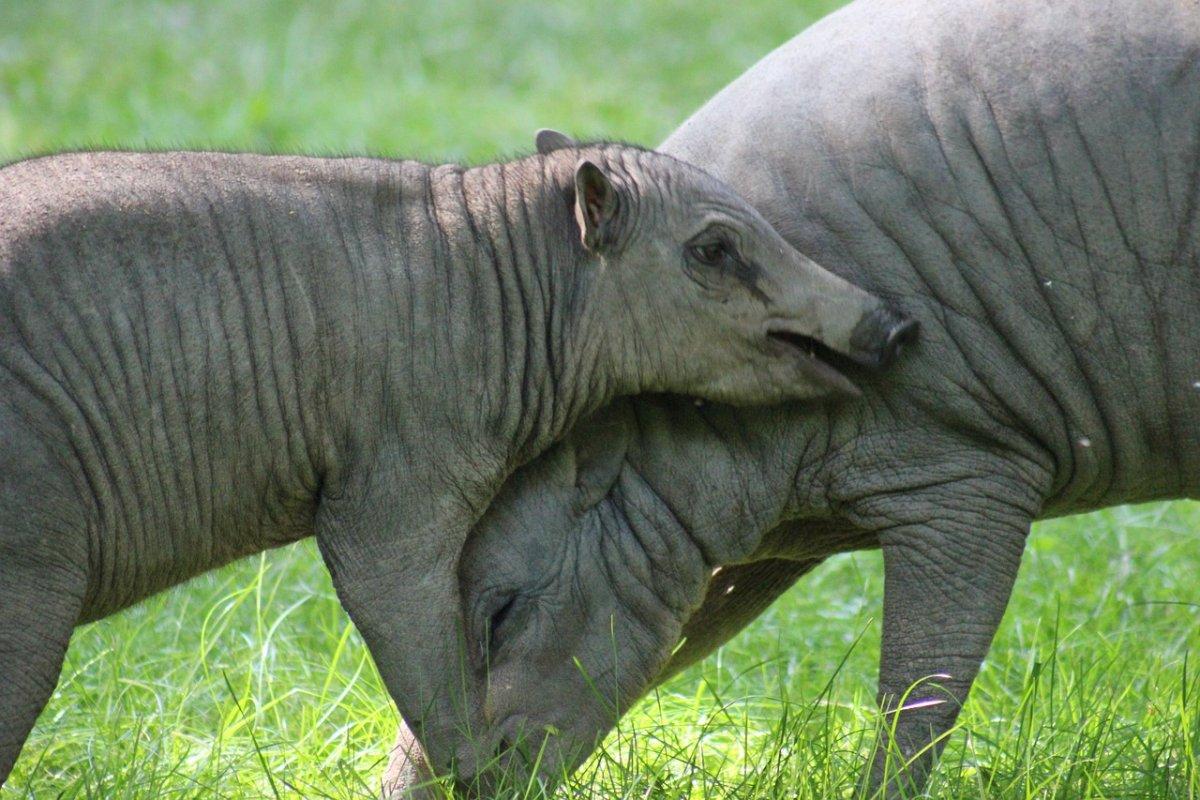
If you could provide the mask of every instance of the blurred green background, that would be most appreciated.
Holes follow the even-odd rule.
[[[55,149],[104,146],[379,154],[474,162],[529,149],[538,126],[654,144],[745,67],[838,4],[833,2],[572,0],[563,3],[351,0],[337,3],[0,0],[0,161]],[[76,633],[61,683],[0,798],[371,798],[394,730],[395,713],[309,542],[231,566]],[[1038,526],[1005,625],[930,792],[936,797],[1197,797],[1200,726],[1194,663],[1200,558],[1194,534],[1200,514],[1190,503],[1117,510]],[[563,794],[639,798],[851,798],[872,725],[881,577],[877,553],[836,558],[802,583],[719,654],[668,683],[634,711]]]
[[[479,160],[530,147],[533,131],[545,126],[654,144],[703,100],[757,59],[839,2],[756,2],[734,5],[718,2],[587,0],[557,3],[529,2],[346,0],[342,2],[177,3],[136,0],[3,0],[0,4],[0,157],[80,145],[175,146],[338,153],[377,153],[446,160]]]

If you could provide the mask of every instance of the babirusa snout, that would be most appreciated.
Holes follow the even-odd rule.
[[[776,331],[783,330],[811,338],[821,345],[859,365],[872,369],[884,369],[894,362],[904,347],[915,341],[919,327],[917,321],[892,308],[877,297],[797,253],[800,268],[809,280],[791,284],[798,287],[777,299],[768,328]]]

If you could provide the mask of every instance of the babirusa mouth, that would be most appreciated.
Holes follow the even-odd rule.
[[[861,392],[850,379],[843,374],[843,370],[850,369],[857,363],[854,358],[838,352],[815,337],[780,325],[770,325],[766,330],[766,336],[778,348],[795,354],[802,369],[812,378],[827,388],[853,396],[859,396]]]

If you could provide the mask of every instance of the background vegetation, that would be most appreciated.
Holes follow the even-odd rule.
[[[379,154],[478,160],[529,148],[536,127],[656,143],[700,103],[759,57],[838,3],[770,0],[733,4],[720,0],[424,1],[346,0],[322,4],[100,0],[0,0],[0,161],[54,149],[112,145]],[[311,542],[232,566],[76,633],[60,685],[0,798],[371,798],[395,726],[394,709],[336,599]],[[1038,525],[1007,620],[933,786],[934,797],[1192,798],[1200,794],[1195,755],[1200,745],[1195,658],[1200,549],[1194,536],[1200,511],[1182,503],[1119,510]],[[665,685],[631,714],[565,792],[633,798],[849,798],[875,719],[872,702],[882,579],[876,553],[836,559],[807,579],[719,654]]]

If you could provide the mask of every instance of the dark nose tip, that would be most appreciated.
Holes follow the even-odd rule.
[[[905,347],[915,342],[919,331],[919,323],[914,319],[892,309],[881,305],[864,316],[852,332],[850,343],[856,359],[866,366],[878,369],[886,369],[897,359]]]

